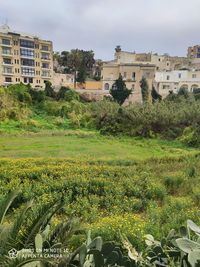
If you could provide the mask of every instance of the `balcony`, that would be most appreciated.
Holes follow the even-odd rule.
[[[21,76],[24,77],[35,77],[35,74],[27,73],[22,73]]]
[[[2,42],[0,44],[1,46],[8,47],[12,47],[12,43],[10,42],[4,42],[2,39]]]
[[[2,56],[11,57],[13,56],[12,52],[8,52],[2,51]]]
[[[2,74],[7,76],[11,76],[15,74],[13,72],[9,72],[3,71],[3,73]]]
[[[14,64],[12,62],[8,63],[4,62],[1,64],[4,66],[12,66]]]

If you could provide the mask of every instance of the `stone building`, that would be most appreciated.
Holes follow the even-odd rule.
[[[177,93],[180,88],[184,88],[191,92],[195,89],[200,88],[200,71],[198,70],[173,70],[175,71],[170,71],[156,72],[155,78],[155,82],[154,84],[156,89],[158,93],[164,97],[168,95],[171,90],[175,93]]]
[[[151,90],[155,75],[156,66],[148,62],[136,62],[136,54],[127,52],[121,51],[119,47],[118,47],[114,56],[114,60],[107,62],[103,63],[102,76],[102,90],[109,91],[116,79],[118,79],[121,74],[126,84],[127,88],[132,89],[132,93],[128,101],[133,102],[141,102],[142,100],[140,84],[142,77],[145,77],[147,80]]]

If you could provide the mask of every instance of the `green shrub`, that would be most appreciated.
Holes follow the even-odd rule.
[[[190,126],[185,128],[182,135],[179,139],[179,140],[187,145],[192,146],[199,146],[200,144],[200,126],[198,125],[194,126]]]

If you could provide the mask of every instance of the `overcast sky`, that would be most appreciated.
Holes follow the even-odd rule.
[[[141,52],[150,52],[167,53],[174,55],[185,56],[188,46],[200,43],[200,0],[0,0],[0,21],[2,25],[7,20],[11,29],[35,34],[44,39],[48,39],[53,41],[55,51],[69,50],[73,48],[78,48],[88,50],[94,50],[96,58],[109,59],[113,58],[114,49],[116,45],[121,45],[123,50]]]

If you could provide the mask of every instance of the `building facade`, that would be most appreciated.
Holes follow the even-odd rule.
[[[200,45],[194,45],[196,46],[188,47],[188,52],[187,56],[189,59],[193,59],[198,58],[200,59]]]
[[[26,84],[30,83],[34,88],[45,88],[45,81],[48,80],[52,82],[53,74],[53,47],[52,42],[40,39],[36,36],[28,34],[13,31],[6,25],[0,27],[0,85],[6,86],[10,84],[18,83],[22,83]]]
[[[142,98],[140,84],[142,77],[146,78],[151,91],[152,86],[155,76],[156,67],[155,65],[145,61],[137,61],[136,54],[127,52],[121,51],[120,47],[117,46],[113,61],[104,62],[102,70],[102,89],[105,91],[109,91],[114,83],[119,77],[121,75],[126,84],[128,89],[132,89],[132,93],[127,101],[132,102],[142,102]]]
[[[200,88],[200,71],[198,70],[180,70],[176,71],[170,71],[156,72],[155,79],[155,87],[158,93],[164,97],[168,95],[171,90],[175,93],[177,93],[180,88],[184,88],[188,90],[189,92],[193,92],[194,89]]]

